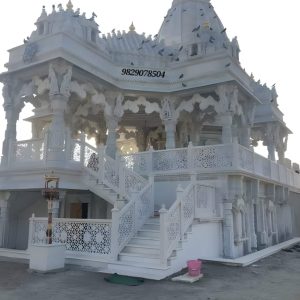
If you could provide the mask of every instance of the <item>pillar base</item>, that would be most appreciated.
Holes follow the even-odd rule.
[[[54,271],[64,269],[65,265],[65,244],[53,244],[51,245],[32,245],[30,251],[30,260],[29,269],[33,271],[41,272],[45,273]]]

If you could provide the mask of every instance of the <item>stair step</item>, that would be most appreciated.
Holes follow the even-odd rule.
[[[159,246],[160,244],[160,239],[158,238],[152,237],[134,236],[130,242],[131,243],[137,245],[143,245],[148,246],[146,245]]]
[[[146,255],[148,258],[148,255],[158,255],[160,254],[160,250],[159,246],[147,246],[143,245],[127,244],[122,251],[122,254],[126,254],[130,253],[135,254]]]
[[[160,224],[160,218],[156,217],[153,217],[149,218],[146,222],[146,224]]]
[[[137,233],[136,237],[150,237],[159,238],[160,236],[160,231],[158,230],[142,229],[140,229]]]
[[[151,223],[147,223],[147,222],[143,225],[142,229],[157,230],[159,231],[160,227],[160,224]]]
[[[154,264],[159,265],[160,263],[160,256],[156,254],[151,254],[145,255],[133,253],[125,253],[121,252],[119,255],[119,260],[122,262],[130,262],[141,263]]]
[[[116,192],[112,191],[114,190],[108,187],[101,187],[102,190],[108,193],[111,193],[116,194]]]

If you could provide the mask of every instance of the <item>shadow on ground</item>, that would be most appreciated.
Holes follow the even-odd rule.
[[[300,244],[289,250],[283,251],[246,268],[232,267],[209,263],[204,263],[203,269],[204,277],[201,281],[191,284],[173,282],[169,279],[157,282],[157,281],[146,280],[142,286],[130,287],[108,283],[104,279],[107,275],[99,273],[93,273],[70,269],[60,273],[46,274],[28,273],[28,265],[9,262],[0,261],[0,300],[17,300],[21,299],[40,300],[87,300],[91,299],[114,300],[122,299],[135,300],[165,300],[169,299],[194,300],[300,300]]]

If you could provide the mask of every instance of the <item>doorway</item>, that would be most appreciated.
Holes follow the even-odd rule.
[[[87,219],[88,217],[88,203],[71,203],[70,206],[70,218],[79,219]]]

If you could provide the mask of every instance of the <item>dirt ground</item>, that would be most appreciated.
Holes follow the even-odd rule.
[[[112,284],[104,281],[105,274],[87,272],[70,269],[60,273],[46,274],[28,273],[28,265],[16,263],[0,261],[0,300],[17,300],[21,299],[40,300],[83,300],[95,299],[110,300],[128,300],[164,300],[169,299],[194,300],[300,300],[300,243],[289,252],[284,251],[260,261],[249,267],[244,268],[232,267],[204,262],[203,270],[204,278],[199,282],[192,284],[173,282],[169,279],[158,281],[146,280],[143,285],[134,287]]]

